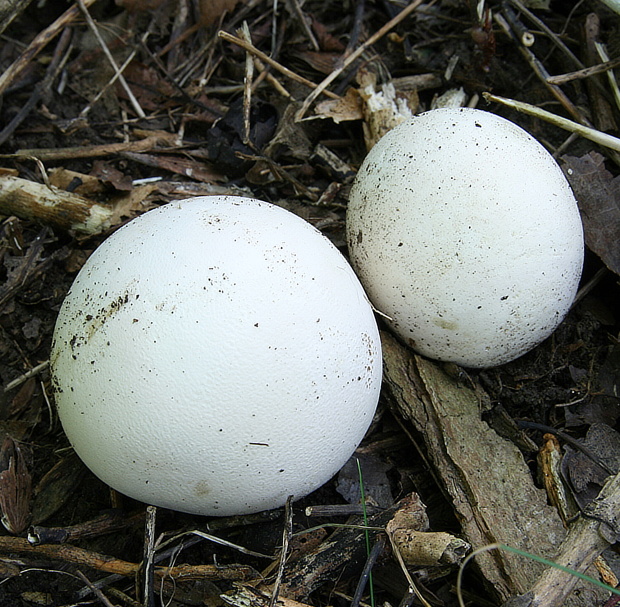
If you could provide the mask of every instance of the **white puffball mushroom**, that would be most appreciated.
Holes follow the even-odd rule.
[[[347,215],[347,239],[352,262],[375,308],[389,318],[392,329],[418,352],[428,357],[476,368],[494,367],[519,357],[547,338],[564,318],[576,294],[583,264],[583,231],[578,208],[567,181],[552,156],[534,138],[512,122],[485,111],[463,108],[432,110],[394,128],[377,143],[364,160],[351,191]]]
[[[377,404],[381,380],[381,351],[378,331],[371,306],[349,263],[329,240],[306,221],[280,207],[249,198],[216,195],[174,202],[146,213],[122,227],[96,249],[78,275],[61,308],[54,333],[51,356],[51,373],[59,417],[67,436],[80,458],[100,479],[122,493],[149,504],[201,515],[232,515],[249,513],[282,506],[289,496],[303,497],[329,480],[348,460],[368,429]]]

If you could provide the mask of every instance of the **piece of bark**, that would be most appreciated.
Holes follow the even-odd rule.
[[[358,528],[341,528],[336,531],[315,551],[297,560],[285,569],[280,590],[280,595],[296,600],[303,600],[312,592],[325,582],[339,578],[356,568],[360,571],[367,556],[366,547],[366,539],[364,531]],[[370,543],[374,544],[377,534],[384,533],[375,528],[384,528],[399,509],[411,510],[420,499],[416,494],[411,494],[396,505],[382,512],[368,517],[368,526],[374,528],[369,531]],[[361,525],[362,521],[360,516],[357,524]]]
[[[571,527],[554,562],[582,574],[606,548],[620,540],[620,473],[609,479],[596,499],[584,508],[582,515]],[[541,575],[528,593],[505,602],[504,607],[544,607],[552,605],[564,605],[567,597],[579,582],[579,577],[549,566]]]
[[[529,470],[519,450],[510,442],[497,435],[480,417],[480,395],[467,383],[460,383],[444,372],[440,366],[415,354],[403,346],[387,333],[383,333],[384,375],[399,410],[423,435],[428,455],[452,500],[466,540],[476,549],[496,542],[552,559],[566,534],[558,514],[546,502],[545,492],[535,487]],[[475,559],[481,573],[500,599],[505,601],[511,596],[527,592],[544,569],[543,565],[512,553],[495,550],[480,553]],[[593,605],[591,593],[584,591],[582,596],[570,596],[563,605]]]
[[[91,234],[102,232],[113,225],[115,217],[115,208],[95,203],[87,198],[60,189],[24,179],[10,176],[0,176],[0,214],[17,216],[23,219],[37,220],[46,225],[65,230],[71,230],[82,233]]]

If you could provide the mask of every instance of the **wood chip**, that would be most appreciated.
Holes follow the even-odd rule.
[[[444,372],[440,365],[415,354],[403,346],[389,334],[383,332],[384,374],[397,408],[423,435],[428,455],[452,500],[463,530],[464,538],[476,549],[496,542],[551,559],[566,535],[559,514],[547,504],[545,492],[534,486],[530,471],[520,451],[510,442],[500,437],[480,418],[480,397],[469,384],[461,383]],[[500,599],[527,592],[544,569],[543,565],[515,554],[496,550],[481,552],[475,559],[481,573]],[[592,595],[582,590],[580,595],[576,593],[567,598],[563,605],[592,605]]]

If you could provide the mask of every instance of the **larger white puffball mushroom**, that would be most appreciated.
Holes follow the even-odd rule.
[[[323,484],[341,468],[360,443],[374,415],[381,382],[381,343],[371,307],[351,267],[329,240],[303,219],[277,206],[244,197],[213,196],[171,203],[138,217],[112,235],[90,257],[73,284],[61,308],[54,334],[51,356],[51,373],[60,421],[77,454],[100,479],[122,493],[149,504],[202,515],[244,514],[282,506],[290,495],[300,499]]]
[[[478,368],[500,365],[520,356],[547,338],[564,318],[574,298],[582,270],[584,246],[580,215],[571,189],[554,159],[536,140],[515,124],[489,112],[471,109],[439,109],[424,113],[394,128],[377,143],[364,160],[351,191],[347,219],[347,238],[352,262],[374,306],[389,318],[393,330],[417,351],[432,358]]]

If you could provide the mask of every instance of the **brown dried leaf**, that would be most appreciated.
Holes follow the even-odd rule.
[[[156,206],[154,201],[150,199],[154,196],[158,194],[163,182],[159,183],[148,183],[132,188],[132,190],[125,192],[119,192],[109,203],[113,211],[110,219],[111,225],[117,225],[128,219],[132,219],[136,216]]]
[[[94,198],[105,191],[105,187],[97,177],[81,173],[60,167],[51,169],[49,173],[49,178],[50,184],[59,188],[79,195],[87,198],[91,197]]]
[[[10,533],[19,534],[27,528],[30,520],[30,504],[32,492],[32,481],[22,449],[12,437],[6,436],[0,448],[0,509],[2,513],[1,521],[3,525]]]
[[[114,189],[121,191],[129,191],[133,188],[131,176],[126,175],[109,163],[101,160],[96,160],[93,164],[91,175],[95,176],[103,182],[103,183],[111,185]]]
[[[362,100],[357,89],[350,87],[342,98],[338,99],[331,99],[318,103],[314,113],[323,118],[330,118],[337,124],[344,121],[349,121],[360,120],[363,118],[362,107]]]
[[[294,57],[298,58],[320,73],[327,75],[332,73],[337,67],[342,58],[342,53],[324,52],[319,52],[304,50],[291,49],[289,52]]]
[[[588,430],[585,438],[578,441],[586,448],[595,455],[606,465],[607,469],[603,468],[589,456],[568,445],[564,448],[566,453],[562,461],[562,475],[569,480],[575,501],[581,509],[596,498],[609,476],[609,471],[620,469],[620,434],[614,429],[603,423],[594,423]]]
[[[405,563],[409,565],[425,567],[430,566],[449,565],[461,562],[471,550],[471,546],[465,541],[446,532],[424,532],[412,530],[400,530],[393,535],[393,541],[400,553]]]
[[[311,15],[311,26],[322,51],[342,53],[345,51],[346,47],[342,42],[328,31],[328,28],[315,17]]]
[[[564,170],[577,199],[581,213],[584,226],[586,245],[597,254],[608,268],[620,276],[620,176],[614,177],[604,166],[604,157],[596,152],[591,152],[581,157],[563,156]]]
[[[123,8],[129,12],[134,12],[151,11],[156,9],[160,7],[166,0],[115,0],[117,5]]]
[[[73,497],[77,486],[81,480],[87,469],[75,453],[71,453],[60,460],[48,471],[35,487],[32,511],[32,521],[34,525],[40,524],[52,515]]]
[[[225,12],[233,11],[239,0],[200,0],[199,5],[200,21],[201,25],[206,26],[210,25],[218,21]]]
[[[12,419],[23,417],[23,415],[27,410],[31,402],[37,383],[37,378],[32,377],[24,382],[10,402],[7,411],[7,418]]]

